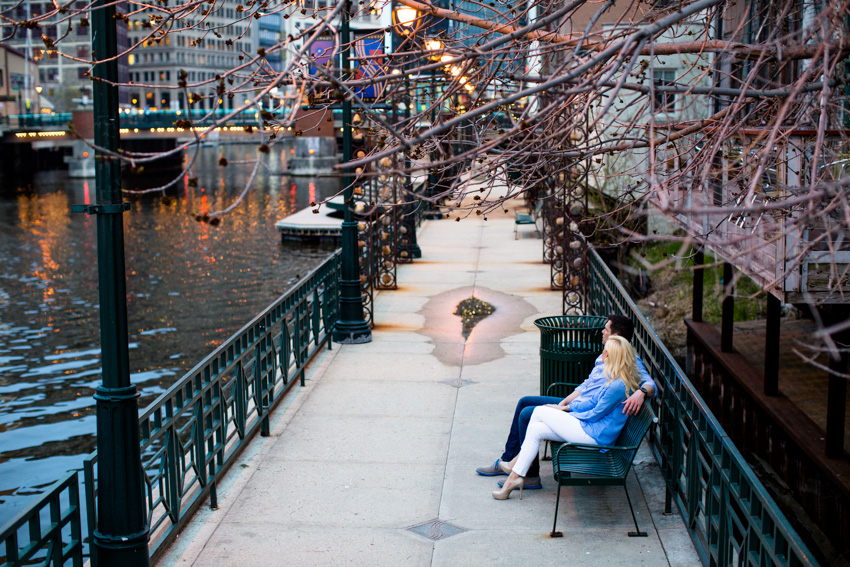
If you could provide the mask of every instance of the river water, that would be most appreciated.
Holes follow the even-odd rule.
[[[196,164],[197,187],[191,187],[188,175],[163,195],[127,196],[132,205],[124,217],[131,378],[141,392],[140,407],[146,406],[200,360],[334,251],[330,246],[282,242],[273,224],[278,220],[334,193],[339,184],[329,179],[288,178],[274,173],[280,169],[277,156],[261,156],[265,162],[243,202],[216,227],[195,220],[195,216],[227,207],[243,189],[251,164],[259,155],[252,144],[201,148]],[[97,274],[96,218],[71,211],[71,204],[95,203],[94,180],[70,180],[65,171],[33,172],[0,172],[0,525],[9,520],[38,493],[68,471],[81,468],[83,457],[94,449],[95,405],[92,397],[101,379]],[[150,175],[124,180],[125,189],[159,186],[167,176]],[[225,168],[218,165],[222,156],[229,162]]]

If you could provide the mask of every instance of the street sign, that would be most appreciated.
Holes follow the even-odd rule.
[[[19,73],[9,73],[9,83],[12,89],[18,91],[26,89],[32,82],[32,77]]]

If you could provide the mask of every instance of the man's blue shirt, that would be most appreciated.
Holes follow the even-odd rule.
[[[588,397],[592,398],[595,394],[597,389],[604,387],[607,382],[607,378],[604,374],[604,364],[601,354],[596,360],[593,368],[590,374],[586,380],[575,389],[580,393],[582,397]],[[641,379],[641,386],[651,386],[656,394],[657,389],[644,364],[640,358],[636,357],[637,366]]]

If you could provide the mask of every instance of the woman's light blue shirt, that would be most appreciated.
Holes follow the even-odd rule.
[[[622,412],[622,403],[628,398],[626,385],[621,379],[615,379],[606,385],[597,389],[587,397],[581,396],[569,404],[570,415],[580,420],[582,427],[587,435],[594,439],[599,445],[613,445],[629,416]]]

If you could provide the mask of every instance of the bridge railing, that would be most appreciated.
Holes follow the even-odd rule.
[[[175,127],[181,121],[189,120],[192,127],[208,127],[220,123],[221,126],[259,126],[261,119],[259,112],[251,109],[240,111],[230,116],[232,110],[218,109],[212,111],[191,109],[193,110],[151,110],[143,112],[129,111],[120,113],[119,120],[120,128],[164,128]],[[53,114],[29,114],[4,116],[0,117],[0,124],[13,130],[41,129],[46,128],[66,128],[72,120],[72,113],[55,113]]]
[[[66,128],[68,123],[72,120],[72,113],[54,113],[52,114],[35,114],[9,115],[2,118],[2,124],[11,129],[23,130],[29,128]]]
[[[34,502],[6,524],[0,537],[0,562],[3,566],[34,565],[83,567],[83,544],[81,536],[81,520],[78,475],[75,471],[68,474],[51,487]]]
[[[591,312],[601,314],[618,313],[628,316],[636,327],[632,343],[653,377],[659,390],[652,403],[661,421],[653,428],[650,441],[665,478],[670,496],[676,502],[704,565],[782,567],[815,566],[817,562],[720,425],[688,378],[619,282],[595,251],[591,250],[589,261],[589,303]]]
[[[282,296],[203,360],[145,409],[140,417],[142,464],[146,486],[145,494],[151,537],[149,550],[155,561],[208,496],[211,508],[217,506],[216,484],[257,432],[269,435],[269,414],[282,398],[282,394],[298,382],[303,385],[306,365],[330,339],[337,316],[337,302],[340,271],[340,252],[336,252],[292,289]],[[93,453],[84,463],[89,535],[96,526],[96,480],[97,454]]]
[[[220,126],[259,126],[262,119],[256,110],[243,110],[231,116],[232,110],[218,109],[213,111],[197,110],[156,110],[139,113],[132,112],[121,114],[119,119],[121,128],[147,128],[172,127],[184,120],[190,121],[192,127],[207,127],[221,122]]]

